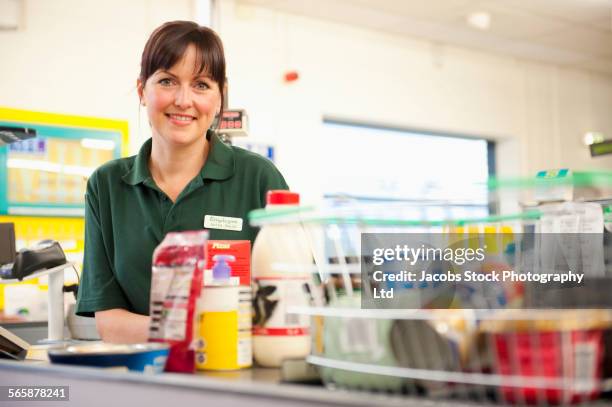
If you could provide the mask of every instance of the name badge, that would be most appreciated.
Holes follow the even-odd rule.
[[[217,229],[237,231],[242,231],[243,219],[241,218],[228,217],[211,215],[205,215],[204,220],[204,228],[213,229]]]

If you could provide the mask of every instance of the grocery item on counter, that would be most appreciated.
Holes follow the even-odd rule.
[[[309,363],[304,359],[284,359],[280,369],[280,374],[281,382],[290,383],[316,384],[318,385],[322,384],[319,372],[316,366]]]
[[[234,256],[235,260],[231,263],[231,278],[235,277],[239,278],[239,287],[238,318],[240,342],[240,367],[247,367],[252,365],[252,317],[253,313],[252,304],[251,269],[251,242],[248,240],[208,240],[207,245],[206,256],[208,269],[214,264],[213,257],[217,255],[229,255]]]
[[[234,256],[235,260],[231,264],[231,277],[239,277],[240,286],[251,286],[251,244],[249,240],[208,240],[206,247],[206,260],[207,268],[211,268],[214,263],[213,257],[217,255],[229,255]]]
[[[604,229],[603,233],[604,235],[603,239],[604,245],[604,265],[607,275],[612,274],[612,205],[604,207]]]
[[[279,224],[265,226],[260,231],[254,243],[252,257],[253,297],[254,316],[253,323],[253,356],[258,364],[268,367],[278,367],[284,359],[304,358],[310,353],[310,320],[308,316],[288,312],[291,306],[301,307],[308,306],[310,302],[310,294],[309,285],[312,280],[311,268],[313,263],[309,244],[305,232],[299,224]],[[299,194],[288,191],[268,191],[266,208],[273,209],[299,205]]]
[[[493,319],[482,320],[480,329],[488,337],[492,347],[495,373],[504,376],[510,376],[507,383],[500,385],[500,394],[507,403],[534,403],[562,404],[582,402],[597,398],[601,391],[601,381],[603,350],[603,330],[612,326],[612,311],[600,309],[588,310],[510,310],[502,311]],[[547,379],[551,382],[538,387],[532,384],[537,380]],[[518,386],[512,381],[517,377],[523,380]]]
[[[459,248],[469,246],[471,250],[481,249],[483,257],[460,264],[453,264],[453,269],[460,274],[470,271],[473,276],[489,275],[501,272],[505,270],[514,270],[515,253],[516,247],[512,228],[508,226],[485,226],[481,229],[471,225],[465,238],[463,234],[453,234],[449,235],[454,241],[450,247]],[[474,280],[469,281],[465,278],[455,285],[455,297],[453,303],[447,308],[484,309],[499,309],[520,307],[523,302],[523,286],[521,282],[509,281],[485,282]]]
[[[245,318],[240,318],[240,294],[239,277],[234,277],[229,263],[237,260],[233,255],[217,255],[211,257],[214,264],[212,270],[206,270],[201,294],[197,307],[196,356],[196,366],[198,370],[233,370],[252,366],[252,357],[250,323],[245,323]]]
[[[448,309],[446,310],[426,310],[430,314],[424,319],[404,319],[392,321],[390,337],[391,348],[399,366],[409,368],[433,371],[456,372],[473,371],[474,360],[478,361],[479,351],[476,343],[477,335],[477,321],[473,310]],[[457,388],[456,383],[449,383],[444,380],[435,381],[431,380],[415,380],[414,383],[419,386],[432,396],[449,396]]]
[[[150,305],[150,311],[151,319],[149,333],[149,342],[162,342],[170,344],[170,350],[165,371],[174,372],[194,373],[195,369],[195,354],[192,345],[192,340],[194,336],[194,326],[196,302],[200,294],[201,290],[205,258],[204,252],[208,235],[206,231],[169,232],[153,253],[153,260]]]
[[[597,308],[604,309],[612,308],[612,275],[587,277],[586,275],[580,284],[555,285],[551,283],[545,285],[535,282],[525,283],[525,307],[537,309],[593,309]]]
[[[604,350],[602,359],[602,377],[605,381],[612,377],[612,327],[608,327],[603,331],[602,336],[603,346]]]
[[[325,315],[321,324],[314,326],[318,329],[322,329],[322,351],[320,355],[331,361],[350,362],[360,364],[382,366],[397,366],[398,364],[391,348],[391,332],[393,321],[386,319],[333,317]],[[330,367],[320,367],[321,380],[329,387],[388,392],[400,392],[405,385],[405,379],[397,377],[362,372]],[[360,308],[360,296],[343,296],[332,300],[329,305],[330,308]]]
[[[539,259],[539,266],[545,272],[555,272],[571,270],[581,272],[588,277],[605,275],[604,242],[604,213],[600,204],[592,202],[564,202],[540,205],[539,210],[543,213],[540,218],[538,234],[539,245],[538,249]],[[549,233],[557,234],[557,239],[550,239]],[[581,235],[580,239],[576,238],[577,233]]]
[[[512,270],[516,269],[515,259],[516,243],[514,240],[514,234],[511,227],[507,226],[495,227],[487,226],[484,228],[483,241],[483,246],[485,249],[485,258],[480,267],[482,273],[489,273],[493,271]],[[495,293],[488,293],[491,297],[495,299],[492,305],[486,308],[520,308],[524,299],[524,284],[518,281],[508,281],[493,285],[487,288],[495,289]]]
[[[95,318],[89,318],[76,315],[75,311],[76,307],[76,303],[73,303],[68,306],[66,318],[66,322],[72,339],[85,340],[99,340],[101,339],[96,327]]]
[[[147,373],[163,373],[169,351],[169,345],[164,343],[120,344],[98,343],[91,343],[93,344],[73,345],[63,348],[48,350],[48,356],[52,363],[110,368],[120,368]]]

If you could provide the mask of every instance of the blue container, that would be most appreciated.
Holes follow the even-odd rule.
[[[93,344],[75,345],[60,349],[53,349],[48,351],[49,358],[52,363],[87,366],[110,368],[124,367],[133,371],[138,371],[146,373],[163,373],[169,351],[169,345],[162,343],[148,343],[127,345],[100,343]]]

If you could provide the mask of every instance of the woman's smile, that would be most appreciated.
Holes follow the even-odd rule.
[[[196,119],[196,117],[189,115],[173,113],[167,113],[164,115],[166,115],[172,124],[183,127],[192,124]]]

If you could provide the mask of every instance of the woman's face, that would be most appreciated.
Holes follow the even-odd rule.
[[[178,145],[188,145],[203,137],[211,125],[221,106],[221,94],[217,83],[204,74],[195,72],[200,65],[196,58],[196,50],[194,45],[189,45],[182,58],[168,70],[159,70],[149,77],[144,85],[139,81],[138,86],[139,94],[142,102],[146,107],[154,138],[160,138],[166,143]]]

